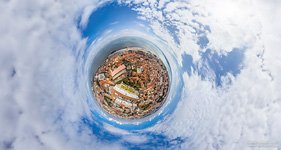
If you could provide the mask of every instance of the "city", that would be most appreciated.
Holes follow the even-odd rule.
[[[169,85],[169,78],[167,70],[162,61],[155,55],[140,47],[129,47],[117,51],[108,56],[104,63],[99,67],[94,76],[92,86],[94,94],[99,105],[110,114],[117,117],[127,119],[135,119],[142,118],[151,114],[159,109],[165,101],[168,93]]]

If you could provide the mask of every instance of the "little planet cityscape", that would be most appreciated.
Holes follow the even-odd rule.
[[[136,119],[143,118],[157,111],[164,103],[167,97],[169,86],[169,78],[167,69],[163,62],[155,55],[143,48],[137,47],[128,47],[116,51],[108,56],[104,62],[99,67],[95,73],[92,82],[92,89],[98,103],[106,112],[116,117],[124,119]]]

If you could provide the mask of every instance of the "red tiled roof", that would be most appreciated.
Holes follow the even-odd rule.
[[[101,79],[100,84],[108,84],[113,85],[115,84],[111,81],[107,80],[102,80]]]
[[[113,76],[119,72],[125,69],[126,67],[124,64],[120,66],[111,72],[111,76]]]

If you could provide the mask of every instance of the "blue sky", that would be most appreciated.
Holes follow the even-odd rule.
[[[236,1],[229,0],[217,1],[192,0],[188,2],[180,1],[145,1],[147,0],[108,2],[110,1],[86,0],[76,1],[72,0],[50,1],[24,0],[26,1],[0,1],[1,12],[0,17],[0,73],[0,149],[91,149],[95,148],[104,149],[235,149],[245,149],[263,144],[264,148],[269,145],[277,149],[281,147],[280,135],[281,129],[281,88],[280,84],[281,56],[279,51],[281,40],[280,19],[281,13],[281,3],[275,0],[263,1],[240,0]],[[139,44],[141,43],[156,52],[170,66],[171,86],[168,101],[161,111],[147,119],[129,122],[112,118],[101,111],[95,104],[89,88],[90,83],[91,67],[99,64],[103,57],[108,53],[110,48],[122,45],[122,43]]]

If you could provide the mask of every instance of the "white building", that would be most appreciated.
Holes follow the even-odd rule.
[[[136,106],[137,108],[137,105],[133,103],[127,101],[120,98],[116,98],[115,101],[116,104],[127,107],[127,108],[134,109]]]
[[[104,80],[105,78],[105,77],[104,73],[102,73],[98,75],[98,80]]]
[[[114,86],[112,92],[113,92],[117,95],[122,97],[126,99],[134,100],[138,100],[139,98],[139,92],[137,91],[133,88],[129,86],[122,83],[120,84],[118,84]]]

